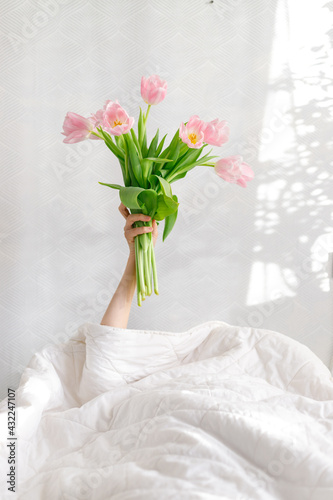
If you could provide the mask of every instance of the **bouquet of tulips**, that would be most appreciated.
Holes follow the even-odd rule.
[[[246,187],[246,182],[252,180],[254,176],[252,169],[238,154],[212,163],[212,159],[217,157],[205,152],[206,145],[221,146],[229,139],[229,129],[225,120],[202,121],[197,115],[191,116],[188,122],[182,123],[175,133],[169,145],[164,147],[166,135],[160,140],[158,130],[150,142],[147,140],[146,125],[151,106],[159,104],[166,97],[168,83],[155,74],[148,78],[142,77],[141,84],[141,95],[148,107],[144,113],[140,106],[137,134],[133,128],[134,118],[129,116],[117,101],[106,100],[105,106],[87,119],[75,113],[68,112],[64,121],[62,134],[66,136],[63,142],[71,144],[88,139],[103,140],[112,153],[117,157],[122,171],[124,185],[99,183],[119,191],[120,201],[134,213],[141,213],[152,216],[149,222],[137,221],[134,226],[152,225],[152,220],[160,221],[164,220],[163,242],[171,232],[176,222],[179,204],[177,196],[172,192],[171,183],[185,177],[188,171],[197,166],[214,167],[216,173],[226,181]],[[135,252],[137,287],[137,302],[139,306],[146,296],[152,294],[152,277],[154,284],[154,292],[158,295],[158,283],[152,233],[148,232],[135,236]]]

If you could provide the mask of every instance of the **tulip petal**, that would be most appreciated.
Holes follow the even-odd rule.
[[[66,136],[63,142],[71,144],[85,140],[90,134],[93,128],[93,122],[90,120],[82,116],[72,112],[68,112],[65,117],[63,125],[63,130],[62,134]]]
[[[252,180],[254,177],[254,173],[251,167],[245,162],[244,161],[241,165],[242,176],[248,181]]]
[[[242,178],[239,178],[236,182],[236,184],[242,187],[246,188],[247,186],[245,179],[241,177]]]

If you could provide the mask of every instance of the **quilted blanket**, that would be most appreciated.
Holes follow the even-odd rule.
[[[183,332],[124,329],[84,322],[70,340],[61,344],[50,344],[33,356],[23,373],[16,394],[17,475],[16,493],[8,492],[7,400],[0,404],[1,429],[1,498],[16,498],[20,500],[143,499],[317,500],[333,500],[333,379],[329,370],[309,348],[283,334],[267,330],[233,326],[221,321],[208,321]]]

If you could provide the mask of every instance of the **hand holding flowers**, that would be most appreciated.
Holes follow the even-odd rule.
[[[225,120],[221,121],[217,118],[209,122],[205,122],[196,115],[191,116],[187,123],[181,123],[168,146],[164,149],[165,135],[160,141],[158,129],[149,145],[147,141],[146,124],[151,106],[156,105],[165,99],[168,83],[155,74],[147,78],[141,77],[141,96],[148,106],[145,114],[140,107],[137,132],[133,131],[134,118],[129,116],[117,101],[106,100],[104,107],[88,118],[70,112],[66,115],[63,126],[64,142],[71,144],[88,139],[104,140],[105,144],[118,159],[122,172],[124,185],[100,183],[114,189],[118,189],[121,201],[120,210],[127,219],[126,228],[130,250],[135,252],[137,284],[137,305],[152,293],[152,276],[154,284],[154,291],[158,295],[158,286],[154,247],[157,235],[157,221],[164,220],[163,242],[172,230],[177,218],[179,204],[177,196],[172,192],[171,183],[186,176],[187,172],[197,166],[214,167],[216,174],[228,182],[237,184],[243,187],[254,177],[251,167],[245,163],[240,155],[236,155],[221,159],[215,163],[210,163],[215,156],[210,156],[211,152],[204,154],[204,148],[208,145],[220,147],[229,140],[229,128]],[[146,225],[150,229],[141,229]],[[149,220],[143,216],[150,216]],[[144,214],[139,216],[131,214]]]
[[[124,234],[128,244],[130,252],[130,254],[135,254],[135,244],[134,240],[137,235],[149,232],[152,234],[153,245],[155,248],[156,241],[158,236],[158,232],[157,223],[154,219],[151,226],[144,226],[133,228],[134,222],[139,221],[144,221],[151,222],[151,217],[147,215],[141,214],[131,214],[125,205],[121,202],[118,208],[120,212],[126,220],[126,223],[124,229]]]

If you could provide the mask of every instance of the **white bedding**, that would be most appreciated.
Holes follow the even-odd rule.
[[[220,321],[209,321],[182,332],[142,331],[109,327],[91,323],[82,324],[72,339],[62,344],[49,345],[34,355],[22,376],[16,396],[18,450],[17,497],[11,493],[0,498],[17,498],[21,500],[142,499],[319,500],[333,500],[333,379],[327,367],[305,346],[280,333],[259,329],[232,326]],[[8,469],[6,444],[7,400],[1,402],[1,494],[7,490],[5,475]]]

